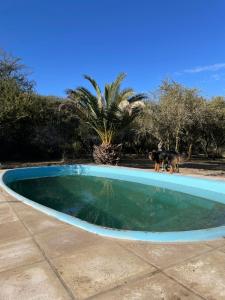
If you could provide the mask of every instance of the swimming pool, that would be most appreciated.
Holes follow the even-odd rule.
[[[76,165],[68,166],[55,166],[17,169],[6,171],[1,177],[0,183],[8,192],[19,200],[63,221],[94,233],[106,236],[127,239],[160,242],[183,242],[213,239],[225,236],[225,182],[195,178],[187,176],[165,174],[119,167]]]

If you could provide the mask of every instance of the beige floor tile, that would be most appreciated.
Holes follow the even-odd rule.
[[[214,240],[206,242],[206,244],[212,248],[216,248],[220,247],[225,246],[225,238],[222,239]]]
[[[25,225],[29,230],[32,234],[36,234],[53,230],[57,230],[61,228],[62,226],[66,226],[66,223],[60,221],[55,218],[49,216],[29,206],[22,203],[13,203],[11,205],[17,213],[24,223]]]
[[[18,241],[10,243],[3,245],[5,246],[0,246],[0,272],[20,266],[24,266],[25,265],[34,263],[43,260],[44,258],[40,251],[35,244],[30,238],[25,238],[27,239],[16,240]]]
[[[1,190],[0,193],[0,202],[9,202],[17,200],[14,198],[6,192],[3,190]]]
[[[92,298],[94,300],[139,300],[182,300],[186,299],[193,300],[198,300],[202,299],[166,276],[162,274],[154,274],[154,275],[146,277],[137,281],[128,284],[121,287]]]
[[[221,247],[216,250],[220,251],[225,252],[225,246],[223,247]]]
[[[6,203],[1,203],[0,206],[0,224],[7,223],[5,222],[10,222],[18,220],[17,216],[16,215],[10,205]]]
[[[210,250],[211,248],[208,246],[200,243],[186,244],[155,244],[151,243],[129,242],[120,242],[120,244],[127,248],[131,250],[151,263],[159,268],[165,268],[171,265],[177,264],[184,260]]]
[[[3,193],[1,189],[0,190],[0,203],[3,202],[7,201],[6,200]]]
[[[85,298],[96,294],[109,288],[116,286],[117,284],[124,283],[130,277],[137,276],[152,272],[156,269],[129,252],[114,243],[104,242],[106,243],[98,243],[97,245],[88,247],[75,251],[73,255],[58,258],[51,260],[64,280],[78,299],[85,299]]]
[[[199,293],[202,296],[208,299],[223,300],[225,299],[225,253],[215,250],[183,263],[182,263],[167,270],[166,273],[177,279],[180,282]]]
[[[89,245],[93,245],[102,239],[98,236],[76,228],[73,226],[68,226],[68,228],[63,228],[56,231],[54,230],[46,233],[42,233],[35,236],[35,238],[38,243],[48,257],[54,257],[66,254],[70,252]]]
[[[28,231],[24,228],[23,224],[19,221],[13,221],[15,222],[11,222],[0,224],[0,245],[4,245],[4,243],[6,243],[14,241],[28,237],[29,235]]]
[[[41,262],[30,266],[18,268],[16,269],[0,273],[0,288],[1,299],[14,300],[62,300],[71,299],[60,282],[47,263]]]
[[[28,216],[35,212],[39,212],[32,207],[20,201],[15,201],[17,202],[10,203],[10,204],[12,207],[21,218],[26,217],[24,216]]]

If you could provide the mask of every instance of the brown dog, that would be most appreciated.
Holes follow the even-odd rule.
[[[160,166],[162,166],[162,168],[170,171],[170,173],[179,172],[179,164],[185,159],[185,155],[184,154],[180,155],[180,154],[174,151],[159,151],[153,150],[153,151],[149,153],[149,159],[150,159],[155,162],[155,171],[158,172],[160,171]]]

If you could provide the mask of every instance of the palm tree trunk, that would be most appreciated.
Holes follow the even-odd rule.
[[[94,145],[93,157],[95,162],[98,164],[117,165],[120,159],[121,153],[122,144],[115,145],[111,144],[102,144],[100,145]]]

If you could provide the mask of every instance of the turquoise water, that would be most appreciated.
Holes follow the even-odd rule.
[[[18,180],[10,184],[10,188],[29,199],[61,212],[65,213],[94,224],[117,229],[149,231],[157,232],[180,231],[210,228],[225,225],[225,205],[220,203],[187,194],[153,186],[126,181],[90,176],[75,175],[69,176],[46,177],[34,179]]]

